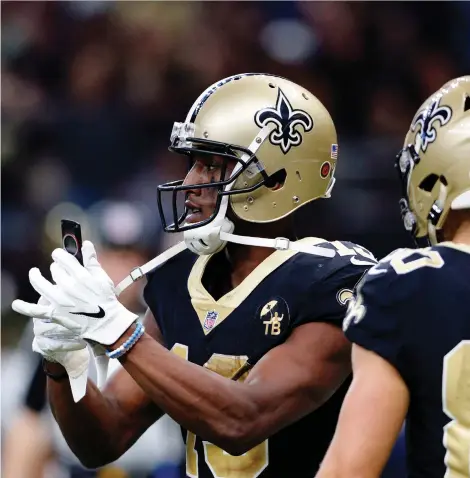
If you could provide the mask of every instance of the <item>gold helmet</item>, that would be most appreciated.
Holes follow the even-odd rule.
[[[168,183],[158,186],[159,210],[165,232],[177,232],[202,227],[225,215],[229,203],[236,218],[253,223],[268,223],[285,217],[301,206],[315,199],[329,196],[334,183],[334,174],[338,152],[336,131],[329,113],[318,99],[304,88],[286,79],[273,75],[249,73],[236,75],[222,80],[206,89],[192,106],[183,123],[175,123],[172,131],[170,150],[179,153],[215,154],[236,161],[236,165],[228,179],[222,171],[221,180],[212,183],[193,185],[183,184],[183,180]],[[217,189],[218,198],[215,210],[209,218],[193,224],[184,224],[187,211],[179,213],[176,206],[176,196],[179,191],[189,191],[200,187]],[[173,196],[173,224],[166,221],[162,204],[162,192],[170,192]]]
[[[450,81],[424,102],[414,117],[405,139],[404,147],[397,156],[397,167],[403,187],[403,197],[400,203],[405,228],[410,231],[419,246],[438,243],[436,232],[442,228],[450,209],[463,209],[470,208],[470,76],[465,76]]]

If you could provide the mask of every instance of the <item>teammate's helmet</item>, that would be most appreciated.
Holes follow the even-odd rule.
[[[410,231],[419,246],[437,243],[436,231],[442,228],[450,209],[470,209],[470,75],[451,80],[424,102],[414,117],[405,139],[404,147],[398,155],[396,164],[403,187],[403,196],[400,203],[405,228]]]
[[[221,181],[205,184],[183,184],[183,180],[163,184],[158,187],[158,203],[164,229],[168,232],[176,232],[201,227],[213,221],[219,213],[223,197],[227,195],[233,214],[242,220],[255,223],[266,223],[278,220],[288,215],[301,206],[315,199],[329,196],[334,183],[334,173],[338,152],[336,131],[329,113],[317,98],[299,85],[280,77],[266,74],[247,73],[226,78],[207,88],[194,103],[183,123],[175,123],[172,131],[170,150],[179,153],[214,154],[237,161],[230,177],[226,178],[222,167]],[[187,211],[178,212],[176,196],[178,192],[208,187],[215,188],[218,194],[216,209],[209,219],[192,224],[184,224]],[[162,205],[162,192],[170,192],[173,197],[173,224],[169,224],[166,220]],[[276,189],[272,187],[275,183],[282,185]]]

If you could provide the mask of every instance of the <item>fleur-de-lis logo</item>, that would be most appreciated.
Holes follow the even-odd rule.
[[[448,123],[452,116],[452,109],[447,106],[439,106],[439,99],[430,104],[427,108],[421,111],[416,117],[411,127],[411,131],[413,132],[417,130],[414,147],[416,152],[422,151],[426,152],[427,148],[430,143],[434,142],[437,136],[436,126],[433,124],[437,121],[439,122],[441,127]]]
[[[272,144],[280,147],[284,155],[289,151],[291,147],[300,145],[302,141],[302,136],[296,128],[301,125],[306,133],[313,128],[313,121],[311,117],[307,112],[297,109],[293,109],[284,93],[279,89],[275,108],[265,108],[257,112],[255,116],[255,122],[261,129],[270,123],[274,123],[275,128],[270,134],[269,139]]]

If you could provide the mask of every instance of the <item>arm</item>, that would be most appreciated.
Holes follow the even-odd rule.
[[[409,400],[409,393],[406,385],[397,370],[382,357],[357,345],[353,345],[353,381],[342,407],[336,432],[320,470],[316,478],[378,478],[386,464],[401,428],[407,412]]]
[[[159,410],[146,394],[125,370],[119,370],[108,382],[102,392],[89,379],[85,396],[79,403],[74,403],[69,384],[67,380],[55,381],[48,377],[47,384],[49,399],[52,411],[70,448],[85,466],[95,468],[116,460],[142,435],[147,428],[162,416],[163,412]],[[163,342],[160,331],[152,314],[148,311],[144,319],[149,341],[153,342],[158,341]],[[54,373],[61,373],[61,365],[49,363],[47,368]]]
[[[2,476],[5,478],[15,478],[19,477],[40,478],[44,476],[46,465],[53,455],[53,448],[51,442],[50,432],[42,419],[40,414],[28,408],[25,407],[19,411],[6,435],[4,443],[3,456]]]
[[[305,324],[296,328],[286,342],[268,352],[252,370],[244,382],[230,380],[199,366],[186,361],[165,349],[145,334],[122,360],[123,366],[154,402],[181,425],[233,455],[240,455],[263,441],[277,431],[319,407],[330,397],[350,373],[350,346],[340,329],[330,324],[318,322]]]
[[[22,476],[38,478],[44,475],[45,466],[53,454],[50,434],[47,427],[42,418],[41,413],[46,402],[46,378],[42,369],[42,361],[40,356],[36,355],[37,359],[37,365],[28,386],[27,392],[21,407],[15,415],[14,419],[7,431],[5,438],[3,461],[4,465],[2,469],[4,478],[14,478]]]

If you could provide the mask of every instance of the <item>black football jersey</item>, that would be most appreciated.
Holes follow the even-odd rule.
[[[145,299],[156,319],[167,347],[182,357],[231,379],[248,360],[252,363],[285,339],[293,328],[309,322],[322,321],[341,326],[346,310],[346,303],[352,296],[354,287],[365,271],[377,262],[369,252],[354,244],[338,241],[330,243],[320,239],[308,238],[301,241],[335,249],[337,253],[333,259],[290,251],[276,251],[251,272],[241,284],[216,300],[212,294],[222,276],[217,272],[228,266],[223,252],[215,255],[198,257],[188,251],[183,252],[149,275],[144,294]],[[314,412],[277,433],[242,456],[231,456],[216,446],[186,430],[182,430],[186,446],[186,476],[203,478],[222,477],[253,478],[284,477],[311,478],[315,474],[333,435],[342,401],[348,386],[349,380],[322,406]],[[246,378],[243,373],[238,380]]]
[[[406,421],[407,453],[409,476],[415,478],[468,478],[470,474],[470,248],[444,243],[434,247],[416,250],[401,249],[386,257],[368,272],[358,286],[357,300],[352,302],[344,324],[347,337],[353,342],[380,355],[396,368],[407,385],[410,393],[410,404]]]

